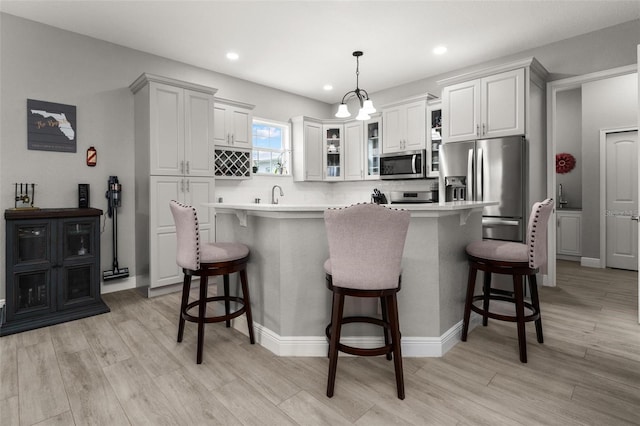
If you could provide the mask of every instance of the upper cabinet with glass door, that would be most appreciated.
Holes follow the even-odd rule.
[[[427,165],[427,177],[439,177],[440,155],[440,149],[442,141],[442,117],[441,102],[439,101],[429,102],[427,109]]]
[[[344,148],[342,143],[343,131],[343,124],[323,124],[324,146],[324,150],[325,180],[329,181],[336,180],[344,180],[343,171],[343,160]]]
[[[380,173],[380,156],[382,149],[382,122],[381,115],[377,114],[365,123],[365,167],[364,180],[372,180],[379,179]]]

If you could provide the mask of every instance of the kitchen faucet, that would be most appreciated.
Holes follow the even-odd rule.
[[[280,196],[284,196],[284,194],[282,188],[278,185],[274,185],[272,188],[272,194],[271,203],[274,204],[278,204],[278,200],[275,197],[275,192],[276,188],[278,188],[280,192]]]
[[[558,195],[559,200],[558,203],[559,208],[563,208],[564,206],[568,204],[568,201],[563,199],[563,189],[562,184],[559,184]]]

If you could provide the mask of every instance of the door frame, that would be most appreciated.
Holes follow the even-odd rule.
[[[638,126],[624,126],[626,127],[601,129],[600,132],[600,175],[599,179],[600,195],[599,205],[600,215],[600,237],[599,258],[600,268],[606,268],[606,142],[608,134],[638,131]]]
[[[579,88],[585,83],[629,74],[638,72],[638,64],[625,66],[564,79],[553,81],[547,83],[547,94],[546,98],[547,106],[547,197],[556,199],[556,186],[555,159],[557,143],[556,129],[557,99],[557,94],[562,91],[571,90]],[[547,274],[543,276],[543,285],[548,286],[556,286],[556,226],[549,226],[548,230],[547,253],[548,257],[547,268]],[[550,223],[556,223],[555,208],[550,218]],[[584,266],[596,266],[591,263],[585,264],[581,262]]]

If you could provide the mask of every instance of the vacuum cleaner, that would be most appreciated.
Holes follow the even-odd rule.
[[[113,253],[113,261],[112,270],[107,270],[103,271],[103,280],[106,281],[117,279],[125,278],[129,276],[129,271],[127,267],[120,268],[118,265],[117,254],[117,210],[121,205],[121,194],[122,186],[119,184],[117,176],[110,176],[108,182],[108,188],[106,193],[106,197],[108,200],[108,215],[113,221],[112,233]]]

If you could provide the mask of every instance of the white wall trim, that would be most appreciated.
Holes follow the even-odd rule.
[[[584,84],[590,82],[629,74],[637,72],[639,65],[630,65],[611,69],[569,78],[552,81],[547,83],[547,157],[548,161],[547,166],[547,196],[556,199],[556,178],[555,167],[556,141],[556,117],[557,93],[563,91],[579,88]],[[543,284],[549,286],[556,286],[556,226],[550,226],[548,233],[548,255],[547,270],[548,274],[543,279]],[[555,208],[550,219],[551,224],[556,222]]]
[[[604,268],[603,263],[601,259],[595,258],[581,257],[580,260],[580,265],[585,267],[598,268]]]
[[[318,357],[327,357],[328,345],[326,336],[281,336],[265,327],[254,322],[254,332],[257,343],[279,356],[291,357],[295,356]],[[439,337],[402,337],[402,356],[407,358],[414,357],[441,357],[460,341],[462,326],[461,320]],[[366,348],[380,347],[383,343],[383,337],[364,336],[342,338],[342,343],[349,345]],[[246,316],[241,316],[233,320],[233,328],[248,336]],[[471,330],[480,323],[480,315],[473,314],[469,329]]]
[[[101,280],[101,294],[106,294],[118,291],[131,289],[136,288],[136,277],[129,277],[125,279],[120,279],[116,281],[110,281],[107,283]]]
[[[600,129],[600,174],[599,181],[600,197],[599,201],[600,219],[600,233],[599,231],[600,241],[599,251],[600,259],[600,266],[592,266],[595,267],[606,268],[606,176],[607,172],[606,167],[606,142],[608,134],[631,131],[636,131],[639,129],[634,126],[627,126],[625,127]]]

